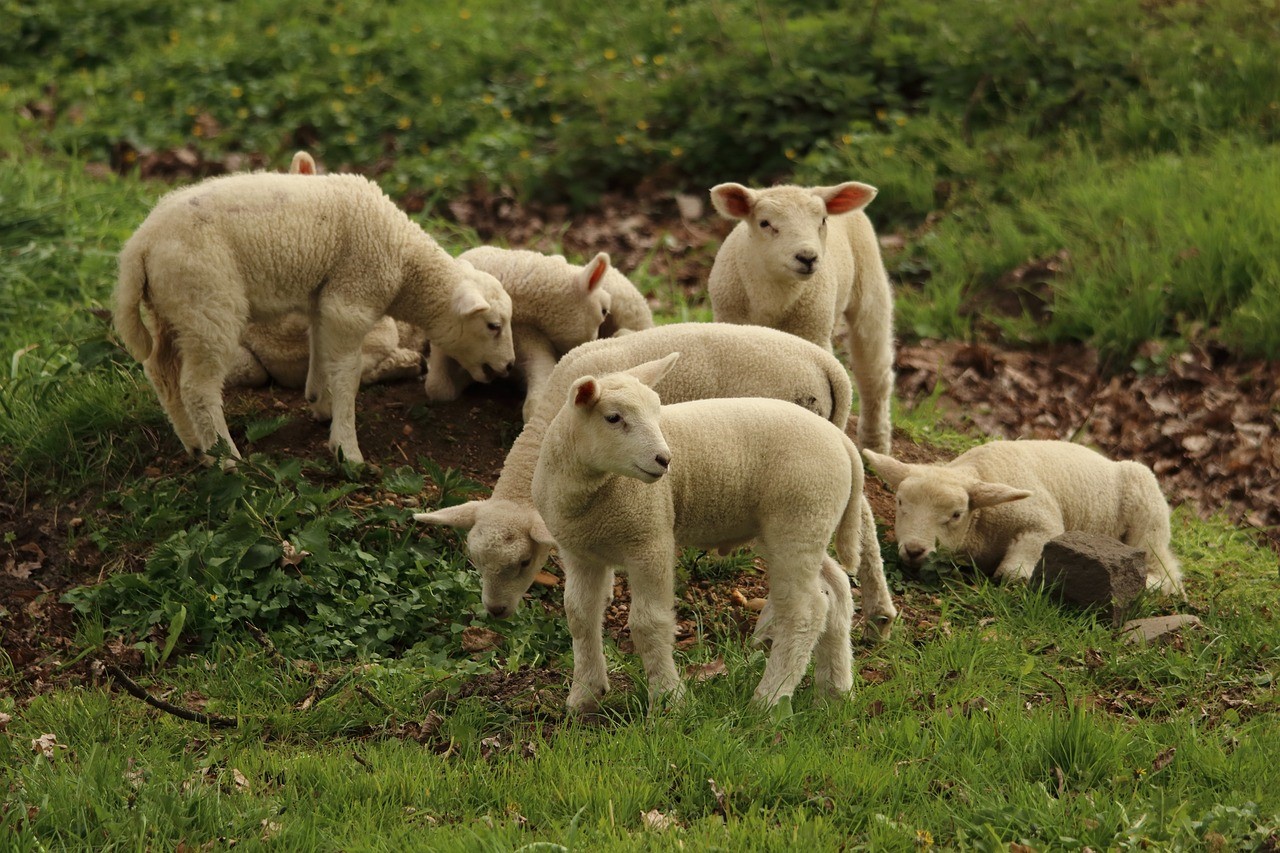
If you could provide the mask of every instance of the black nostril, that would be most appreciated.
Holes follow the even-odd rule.
[[[925,549],[919,546],[905,546],[904,551],[905,555],[910,559],[917,559],[923,555]]]
[[[486,608],[492,617],[501,619],[507,615],[508,611],[507,607],[503,606],[490,606]]]
[[[506,372],[510,373],[514,369],[516,365],[515,360],[511,360],[506,366]]]
[[[795,254],[795,259],[806,266],[812,267],[817,261],[817,254]]]
[[[670,457],[663,454],[659,454],[655,457],[655,461],[664,469],[669,468]]]

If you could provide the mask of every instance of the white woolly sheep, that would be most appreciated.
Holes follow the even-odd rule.
[[[527,385],[523,419],[528,420],[537,398],[560,356],[579,345],[595,339],[604,320],[609,316],[613,297],[602,285],[606,273],[611,270],[609,256],[602,251],[582,267],[569,264],[562,256],[549,256],[536,252],[483,246],[467,250],[458,257],[498,278],[511,297],[513,309],[512,322],[514,348],[517,366]],[[469,381],[445,354],[433,352],[428,360],[427,393],[431,400],[454,400]]]
[[[1079,531],[1109,536],[1147,552],[1147,585],[1167,593],[1182,594],[1181,567],[1170,549],[1170,509],[1151,470],[1140,462],[1111,460],[1084,446],[1062,441],[994,441],[969,450],[945,464],[909,464],[865,450],[866,460],[897,496],[895,528],[900,556],[907,565],[918,566],[940,546],[970,560],[979,568],[1005,581],[1026,581],[1040,561],[1045,543],[1066,531]]]
[[[844,316],[854,379],[859,394],[858,440],[861,447],[889,453],[891,436],[890,407],[893,385],[893,314],[892,293],[872,224],[861,210],[875,197],[876,189],[861,183],[847,182],[836,186],[807,188],[786,185],[756,191],[735,183],[720,184],[711,190],[712,203],[722,215],[740,221],[717,252],[707,285],[716,322],[768,325],[829,348],[838,317]]]
[[[678,350],[682,356],[655,388],[668,403],[720,397],[771,397],[801,405],[844,429],[853,395],[847,373],[832,353],[797,337],[765,327],[699,323],[673,324],[582,345],[566,355],[555,368],[534,413],[514,443],[490,498],[414,516],[417,521],[469,530],[467,545],[470,558],[482,575],[483,603],[492,616],[501,619],[515,612],[523,596],[546,561],[554,541],[532,501],[531,482],[546,426],[559,410],[571,383],[583,375],[619,372]],[[882,573],[865,560],[859,577],[868,637],[887,636],[895,613]]]
[[[306,313],[290,312],[271,322],[249,322],[241,338],[241,343],[225,381],[226,387],[257,387],[272,381],[285,388],[304,388],[310,357],[309,326]],[[384,316],[372,327],[361,346],[361,385],[415,378],[423,372],[426,336],[420,329]],[[307,151],[297,151],[292,159],[289,173],[318,175],[317,163]]]
[[[355,431],[355,396],[359,381],[360,347],[366,333],[384,314],[413,324],[481,380],[508,373],[514,361],[510,329],[511,301],[495,278],[451,257],[368,179],[353,175],[310,176],[251,173],[210,179],[164,196],[121,250],[114,322],[130,352],[139,359],[187,451],[209,451],[220,438],[238,458],[223,412],[222,388],[248,320],[262,321],[294,311],[307,312],[312,332],[306,394],[318,419],[332,418],[329,446],[352,462],[363,462]],[[141,306],[149,308],[153,332],[143,323]]]
[[[845,572],[824,571],[833,534],[840,559],[849,568],[880,556],[873,525],[865,548],[863,470],[856,446],[839,428],[811,412],[787,402],[763,398],[702,400],[663,406],[652,388],[679,356],[675,353],[621,373],[578,378],[569,389],[566,402],[547,428],[532,482],[534,501],[558,545],[565,572],[565,610],[574,643],[574,673],[568,701],[571,710],[591,710],[609,686],[601,635],[604,611],[611,595],[615,567],[627,573],[631,595],[629,628],[648,677],[651,700],[668,693],[678,697],[683,687],[673,661],[675,552],[677,547],[721,548],[752,541],[768,565],[771,651],[754,699],[768,705],[791,695],[815,656],[815,687],[838,696],[852,689],[851,594]]]

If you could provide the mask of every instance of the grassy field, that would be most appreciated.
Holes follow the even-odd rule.
[[[475,238],[442,219],[448,197],[508,188],[518,199],[584,208],[642,186],[704,194],[713,183],[862,179],[881,187],[872,218],[904,246],[891,256],[902,335],[1093,343],[1118,368],[1145,342],[1220,343],[1236,354],[1280,358],[1277,166],[1280,12],[1274,3],[992,2],[870,4],[852,13],[831,2],[532,3],[518,16],[496,0],[411,7],[355,1],[313,13],[288,4],[3,3],[0,80],[0,500],[34,510],[95,496],[77,538],[102,551],[112,579],[68,596],[83,618],[67,670],[97,658],[132,655],[153,693],[239,721],[233,729],[180,722],[90,678],[21,701],[0,697],[0,849],[262,847],[335,849],[921,849],[1257,849],[1280,844],[1275,555],[1225,523],[1176,512],[1174,547],[1188,567],[1188,604],[1207,627],[1161,646],[1127,646],[1109,624],[1024,589],[1004,589],[954,573],[908,580],[886,555],[903,622],[887,646],[859,649],[854,698],[820,705],[803,689],[788,713],[764,714],[746,706],[764,660],[721,609],[691,601],[680,612],[700,625],[699,641],[677,660],[707,675],[682,708],[650,714],[637,659],[609,646],[616,684],[598,720],[564,716],[569,641],[550,590],[503,625],[497,650],[464,654],[459,635],[482,624],[477,581],[452,537],[420,538],[407,518],[416,505],[458,500],[482,487],[424,458],[357,475],[326,462],[259,456],[233,474],[149,467],[177,445],[143,376],[104,322],[118,249],[166,186],[136,175],[151,154],[188,147],[202,163],[263,161],[280,169],[297,146],[376,177],[395,198],[422,202],[421,221],[455,251]],[[661,319],[707,319],[706,303],[645,268],[632,279],[674,308]],[[686,555],[680,575],[686,583],[732,583],[744,563]],[[962,447],[975,438],[940,434],[926,406],[899,418],[918,441]],[[281,425],[269,412],[240,425],[263,437]],[[285,546],[310,552],[305,571],[288,571]],[[278,655],[252,639],[246,620],[269,632]],[[1168,602],[1142,601],[1134,615],[1167,612]]]

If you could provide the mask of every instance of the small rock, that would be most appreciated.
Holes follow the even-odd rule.
[[[1031,586],[1049,586],[1060,601],[1084,607],[1099,607],[1108,611],[1114,624],[1120,625],[1130,605],[1145,589],[1145,551],[1126,545],[1111,537],[1077,531],[1069,531],[1046,543],[1041,563],[1032,574]]]
[[[1147,643],[1167,637],[1184,629],[1203,629],[1203,624],[1196,615],[1183,614],[1166,615],[1128,621],[1122,627],[1120,633],[1126,644]]]

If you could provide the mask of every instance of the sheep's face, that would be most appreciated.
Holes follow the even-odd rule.
[[[567,265],[569,276],[564,285],[563,298],[556,317],[550,319],[554,325],[549,330],[552,342],[560,352],[565,352],[583,343],[597,339],[601,328],[609,316],[612,303],[611,295],[601,286],[605,276],[611,268],[608,254],[602,252],[581,268]]]
[[[776,282],[797,283],[806,281],[822,271],[826,249],[829,217],[861,209],[874,198],[877,190],[864,184],[849,182],[837,186],[810,188],[783,186],[762,190],[752,190],[737,184],[721,184],[711,190],[713,204],[721,214],[741,221],[739,228],[747,233],[745,268],[759,271],[762,277]]]
[[[579,379],[570,387],[569,404],[562,414],[574,418],[574,449],[577,461],[589,470],[635,478],[647,483],[655,482],[664,476],[671,462],[671,453],[660,426],[661,406],[660,399],[650,386],[661,380],[679,355],[674,353],[661,360],[646,363],[622,372],[599,377],[586,376]]]
[[[512,307],[510,297],[495,277],[460,261],[464,274],[449,306],[450,323],[431,343],[459,364],[478,382],[488,382],[495,378],[507,376],[515,364],[511,325]]]
[[[546,564],[553,541],[540,516],[534,509],[508,501],[491,499],[478,501],[429,513],[416,514],[415,519],[423,523],[442,524],[468,530],[467,544],[470,560],[480,572],[482,581],[482,601],[489,614],[496,618],[506,618],[515,612],[537,573]]]

